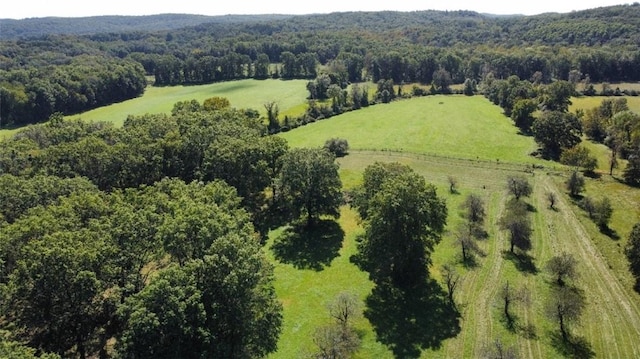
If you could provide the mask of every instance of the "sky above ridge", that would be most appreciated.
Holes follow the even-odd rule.
[[[514,14],[533,15],[548,12],[558,12],[563,13],[606,6],[624,4],[626,2],[601,0],[577,0],[551,1],[547,0],[529,1],[502,1],[489,0],[483,1],[461,0],[439,1],[399,1],[323,0],[317,1],[285,0],[253,1],[244,0],[226,1],[215,0],[211,1],[194,0],[160,1],[112,0],[108,1],[74,0],[16,0],[5,3],[0,10],[0,18],[9,18],[16,19],[53,16],[60,17],[78,17],[104,15],[147,15],[171,13],[210,15],[245,14],[305,14],[356,11],[377,11],[388,10],[405,11],[428,10],[470,10],[482,13],[501,14]]]

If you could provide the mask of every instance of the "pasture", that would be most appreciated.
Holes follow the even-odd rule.
[[[287,111],[296,111],[295,114],[299,114],[296,109],[307,101],[305,90],[306,80],[291,80],[287,81],[267,79],[269,80],[243,80],[217,83],[205,85],[158,87],[148,87],[143,96],[69,117],[78,118],[89,121],[105,121],[112,122],[117,126],[122,124],[128,115],[143,115],[149,113],[170,113],[175,103],[179,101],[185,101],[194,99],[201,103],[206,99],[216,96],[225,97],[230,101],[232,107],[239,108],[249,108],[257,110],[261,113],[265,113],[264,104],[273,101],[277,103],[282,114],[291,114]]]
[[[362,150],[393,151],[438,155],[459,158],[512,162],[523,164],[545,163],[528,155],[537,148],[533,138],[519,135],[511,120],[503,116],[499,107],[492,104],[481,96],[468,97],[460,95],[438,96],[417,97],[387,104],[380,104],[313,123],[282,134],[292,147],[308,146],[313,147],[322,146],[326,140],[335,137],[346,139],[352,149]]]
[[[534,158],[529,155],[537,146],[531,137],[521,135],[500,109],[481,96],[448,95],[420,97],[372,106],[306,125],[280,135],[293,147],[320,147],[329,138],[344,138],[350,143],[350,155],[338,159],[343,186],[348,190],[358,185],[365,167],[377,161],[400,162],[408,165],[436,186],[448,207],[447,230],[432,256],[431,275],[438,287],[442,280],[441,266],[452,263],[462,278],[456,297],[461,318],[447,321],[450,326],[443,329],[434,319],[438,315],[432,301],[397,302],[373,292],[374,284],[349,258],[356,253],[357,237],[363,230],[356,211],[343,205],[339,221],[324,221],[321,230],[296,239],[285,227],[272,231],[264,248],[275,269],[275,288],[284,308],[284,324],[277,351],[268,357],[273,359],[306,357],[314,350],[313,335],[315,329],[331,322],[325,306],[341,291],[351,291],[361,298],[368,314],[354,323],[363,344],[355,358],[393,358],[393,350],[416,353],[408,357],[437,358],[482,357],[496,340],[514,349],[520,358],[592,357],[603,358],[640,358],[640,295],[632,290],[633,283],[623,252],[631,226],[640,220],[640,190],[627,187],[618,181],[623,166],[609,176],[606,168],[607,148],[591,143],[585,144],[598,156],[600,177],[587,179],[586,195],[594,198],[609,197],[614,206],[610,235],[603,234],[567,194],[564,185],[568,171],[562,165]],[[89,121],[109,121],[118,126],[130,115],[171,112],[174,102],[220,96],[228,98],[234,108],[252,108],[264,113],[263,103],[277,101],[281,117],[299,115],[306,107],[305,80],[243,80],[202,86],[150,87],[142,97],[73,116]],[[570,329],[577,342],[569,348],[559,340],[557,325],[545,317],[544,304],[549,296],[552,279],[544,270],[545,262],[562,251],[569,251],[577,258],[580,275],[578,286],[585,291],[588,303],[580,324]],[[513,174],[526,175],[535,190],[526,200],[532,209],[533,245],[526,263],[508,253],[509,240],[498,224],[509,199],[505,189],[506,179]],[[459,207],[467,194],[478,194],[484,199],[487,214],[485,228],[490,236],[479,244],[483,252],[474,265],[462,264],[455,234],[456,228],[462,221]],[[528,288],[531,299],[530,305],[515,305],[512,310],[517,325],[510,328],[506,325],[499,296],[500,289],[507,281],[516,287]],[[597,107],[604,97],[573,98],[572,111]],[[448,192],[448,176],[458,179],[458,194]],[[555,210],[548,208],[547,193],[554,193],[559,199]],[[640,112],[640,97],[627,97],[632,110]],[[2,130],[0,140],[12,132]],[[442,329],[448,330],[452,335],[443,337]]]
[[[437,187],[449,210],[446,233],[432,255],[431,276],[441,283],[441,267],[450,262],[463,277],[456,297],[461,317],[458,328],[450,328],[456,335],[449,338],[440,337],[433,331],[432,312],[427,309],[415,311],[400,309],[421,304],[385,302],[387,315],[377,307],[369,308],[367,316],[355,323],[363,342],[358,358],[392,358],[394,348],[422,353],[411,357],[436,358],[481,357],[498,340],[506,347],[512,347],[521,358],[580,357],[615,358],[640,356],[640,295],[632,290],[632,281],[622,251],[632,225],[640,219],[640,190],[631,189],[608,176],[587,180],[586,195],[595,198],[609,196],[615,207],[611,225],[614,236],[603,234],[567,194],[564,185],[568,172],[559,165],[541,162],[527,155],[535,146],[531,138],[520,135],[499,110],[482,97],[434,96],[378,105],[317,122],[282,134],[293,147],[320,147],[327,138],[338,137],[347,139],[352,150],[348,156],[338,159],[344,186],[348,189],[360,184],[363,168],[376,161],[396,161],[409,165]],[[278,351],[269,358],[287,358],[307,354],[314,349],[312,338],[314,329],[330,321],[324,306],[342,291],[352,291],[369,304],[381,304],[372,293],[373,283],[348,259],[355,251],[356,236],[363,230],[354,211],[345,205],[339,220],[339,236],[329,243],[319,244],[314,241],[298,253],[319,249],[322,253],[320,265],[313,268],[300,266],[295,260],[276,255],[283,229],[273,232],[265,248],[276,265],[276,290],[284,305],[284,327]],[[573,326],[574,346],[563,345],[555,322],[545,316],[545,301],[549,298],[552,279],[544,268],[546,261],[563,251],[571,252],[578,261],[578,286],[585,291],[587,305],[579,325]],[[532,206],[533,246],[527,263],[508,254],[508,237],[497,225],[509,198],[505,190],[506,178],[515,174],[525,174],[534,188],[533,194],[525,200]],[[479,243],[484,253],[472,266],[461,263],[460,247],[456,246],[455,229],[462,222],[459,205],[470,192],[480,195],[486,204],[488,239]],[[511,328],[506,325],[499,296],[500,288],[507,282],[516,287],[528,288],[531,300],[529,305],[517,305],[513,310],[517,325]],[[448,192],[448,176],[454,176],[459,182],[459,194]],[[559,199],[555,210],[548,208],[547,193],[554,193]],[[546,166],[529,173],[532,162]]]

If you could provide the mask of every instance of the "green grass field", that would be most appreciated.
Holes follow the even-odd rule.
[[[264,104],[273,101],[278,104],[281,116],[288,115],[294,116],[303,113],[306,108],[306,80],[290,80],[286,81],[270,79],[266,80],[241,80],[204,85],[161,87],[148,87],[143,96],[133,99],[88,111],[78,115],[66,116],[70,118],[80,118],[87,121],[103,121],[112,122],[117,126],[121,126],[128,115],[143,115],[149,113],[170,113],[176,102],[195,99],[201,103],[206,99],[215,96],[226,97],[234,108],[251,108],[257,110],[261,113],[265,113]],[[0,140],[7,138],[14,134],[19,129],[6,130],[2,129],[0,133]]]
[[[509,240],[497,224],[508,200],[504,186],[509,175],[522,174],[534,160],[527,155],[534,146],[531,138],[519,135],[500,110],[481,97],[437,96],[395,102],[345,114],[296,129],[282,135],[293,146],[320,146],[330,137],[347,138],[352,149],[349,155],[338,160],[344,186],[350,188],[360,183],[363,168],[376,161],[397,161],[410,166],[438,188],[438,193],[446,199],[449,212],[447,232],[433,254],[432,277],[440,281],[440,268],[446,263],[454,263],[463,278],[456,298],[461,312],[460,330],[455,337],[439,341],[437,346],[416,340],[412,345],[423,348],[421,358],[462,358],[481,357],[488,346],[497,339],[514,348],[520,358],[546,358],[571,357],[557,338],[557,324],[548,320],[544,314],[544,303],[550,292],[551,278],[544,272],[544,262],[561,251],[570,251],[578,259],[579,285],[586,292],[587,306],[580,324],[572,328],[572,334],[583,340],[570,349],[580,351],[579,357],[616,358],[639,357],[640,350],[640,296],[632,290],[633,280],[627,269],[622,250],[632,225],[640,219],[640,190],[627,187],[612,177],[604,175],[597,179],[588,179],[586,194],[596,199],[607,194],[615,205],[611,226],[617,237],[612,238],[601,233],[563,189],[568,174],[559,166],[552,167],[547,163],[532,174],[526,173],[534,187],[534,194],[526,200],[536,209],[532,214],[533,232],[532,266],[527,267],[505,254]],[[315,328],[330,321],[323,305],[341,291],[350,290],[364,299],[371,293],[372,283],[348,258],[355,250],[355,238],[362,229],[353,210],[345,207],[338,222],[344,234],[331,259],[319,270],[302,269],[273,256],[273,245],[282,234],[282,230],[273,232],[266,248],[276,267],[276,288],[285,308],[285,324],[278,351],[269,358],[298,357],[313,350],[312,334]],[[469,192],[481,195],[487,206],[486,228],[490,239],[479,243],[486,255],[477,258],[477,267],[466,267],[460,263],[460,250],[455,245],[454,230],[461,221],[459,206]],[[356,358],[393,358],[392,349],[380,342],[389,340],[387,329],[393,328],[399,338],[422,338],[414,332],[421,319],[400,318],[388,324],[391,328],[375,327],[364,317],[356,325],[362,337],[363,345]],[[518,287],[525,286],[531,292],[531,305],[513,308],[517,323],[515,329],[507,329],[501,310],[498,290],[507,281]],[[460,194],[449,194],[447,176],[458,178]],[[556,211],[548,208],[547,195],[550,191],[560,198]],[[588,143],[595,149],[606,157],[606,149]],[[389,344],[408,345],[401,341]]]
[[[532,138],[519,135],[511,120],[501,115],[501,109],[480,96],[467,97],[460,95],[419,97],[387,104],[380,104],[307,125],[282,135],[293,147],[300,146],[321,147],[328,138],[337,137],[346,139],[351,149],[366,150],[386,150],[485,160],[524,163],[543,163],[528,155],[537,148]]]
[[[205,85],[161,87],[148,87],[144,95],[138,98],[89,111],[71,118],[81,118],[88,121],[108,121],[120,126],[128,115],[142,115],[148,113],[170,113],[175,102],[195,99],[201,103],[205,99],[216,96],[225,97],[230,101],[232,107],[239,108],[251,108],[265,113],[263,105],[268,102],[276,101],[282,114],[287,114],[289,110],[295,109],[306,102],[306,80],[294,80],[286,81],[270,80],[246,80],[225,82]]]

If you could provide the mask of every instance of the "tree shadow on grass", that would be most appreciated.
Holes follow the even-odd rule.
[[[309,269],[320,271],[331,263],[332,260],[338,256],[345,233],[337,222],[330,220],[322,220],[311,227],[300,225],[289,227],[277,238],[271,248],[272,249],[276,259],[284,263],[288,263],[299,269]]]
[[[468,269],[472,269],[476,268],[480,266],[480,264],[476,256],[472,254],[468,254],[466,258],[462,258],[461,254],[460,257],[460,262],[464,267]]]
[[[511,313],[509,317],[503,315],[500,321],[510,333],[521,335],[523,338],[530,339],[537,339],[538,337],[536,328],[534,324],[530,323],[524,323],[521,318],[516,315]]]
[[[385,283],[376,286],[366,300],[365,316],[371,323],[377,335],[377,340],[389,347],[397,358],[419,358],[423,349],[435,349],[440,348],[444,340],[456,336],[460,331],[460,314],[448,303],[446,294],[442,288],[435,280],[427,279],[426,283],[404,290]]]
[[[536,275],[539,271],[534,262],[533,257],[526,253],[520,252],[513,252],[504,250],[503,253],[503,258],[507,260],[511,260],[519,271],[526,273]]]
[[[600,229],[601,233],[602,233],[607,236],[613,240],[620,240],[620,237],[617,232],[613,229],[607,226],[605,227],[601,227]]]
[[[591,344],[583,337],[570,335],[567,341],[565,341],[560,333],[554,333],[551,334],[551,344],[561,355],[567,358],[575,358],[586,359],[595,357],[595,353],[592,349]]]

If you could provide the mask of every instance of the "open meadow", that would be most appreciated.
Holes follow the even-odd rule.
[[[586,195],[596,198],[608,196],[615,206],[611,226],[613,234],[604,235],[566,192],[564,185],[569,172],[560,165],[547,163],[527,156],[536,146],[531,138],[520,135],[500,110],[481,97],[433,96],[375,106],[314,123],[282,134],[293,147],[318,147],[331,137],[347,138],[352,150],[348,156],[339,159],[341,178],[346,189],[359,185],[364,167],[377,161],[400,162],[408,165],[436,186],[448,207],[447,233],[432,255],[431,277],[442,283],[441,269],[444,264],[453,264],[462,277],[456,297],[460,314],[458,323],[442,329],[432,318],[439,316],[436,308],[408,309],[425,303],[380,302],[372,292],[373,284],[348,258],[356,252],[356,237],[363,231],[355,211],[347,206],[343,207],[336,238],[327,243],[312,242],[299,252],[312,262],[302,265],[295,259],[278,255],[279,240],[283,235],[283,229],[272,232],[266,248],[276,267],[276,290],[284,305],[284,327],[278,351],[269,358],[299,357],[315,349],[312,338],[314,329],[331,321],[324,306],[342,291],[351,291],[364,300],[366,315],[355,323],[363,342],[356,358],[393,358],[395,353],[422,353],[408,357],[439,358],[481,357],[499,341],[506,348],[513,348],[519,358],[591,357],[602,358],[628,358],[640,356],[640,295],[632,290],[633,283],[623,252],[632,225],[640,219],[640,190],[627,187],[608,175],[587,180]],[[573,345],[563,345],[557,325],[545,316],[545,303],[550,295],[553,280],[545,270],[545,261],[564,251],[570,252],[578,261],[578,285],[586,294],[587,306],[579,324],[572,327]],[[498,224],[509,198],[505,188],[507,176],[526,175],[533,187],[532,195],[525,199],[532,209],[533,245],[529,258],[516,258],[508,253],[508,237]],[[456,227],[462,222],[460,204],[469,193],[479,194],[486,204],[488,238],[479,244],[483,252],[473,265],[463,264],[455,236]],[[502,311],[500,290],[507,281],[513,286],[528,289],[531,303],[514,306],[515,325],[508,326]],[[448,176],[458,179],[458,194],[449,193]],[[559,200],[554,209],[549,208],[548,193],[554,193]],[[546,166],[531,171],[531,163]],[[443,330],[454,334],[442,336]]]
[[[373,281],[350,260],[357,251],[357,240],[363,229],[357,211],[345,204],[337,221],[326,220],[316,233],[306,233],[309,237],[295,238],[286,226],[272,231],[263,249],[275,268],[275,289],[284,309],[284,320],[277,351],[267,356],[272,359],[307,358],[315,349],[313,336],[315,329],[332,322],[326,307],[340,292],[349,291],[362,300],[364,315],[353,322],[362,344],[354,358],[477,358],[494,349],[497,340],[505,348],[511,348],[519,358],[593,357],[598,358],[640,358],[640,295],[633,291],[633,282],[623,251],[633,224],[640,221],[640,190],[623,185],[620,180],[624,163],[609,177],[606,166],[608,149],[600,144],[584,142],[599,159],[598,176],[587,178],[585,195],[598,199],[607,196],[614,206],[610,233],[603,234],[567,193],[564,185],[570,170],[560,164],[529,156],[538,147],[532,137],[522,135],[500,108],[482,96],[436,95],[402,100],[372,106],[314,122],[280,134],[293,147],[320,147],[330,138],[347,139],[351,152],[338,160],[344,189],[349,190],[361,184],[364,168],[376,162],[399,162],[409,166],[436,186],[438,195],[445,199],[448,211],[446,232],[430,258],[431,294],[402,301],[375,288]],[[149,87],[142,97],[69,117],[92,121],[109,121],[120,127],[128,115],[170,112],[175,102],[194,99],[200,102],[214,96],[227,97],[234,108],[254,108],[264,114],[264,103],[276,101],[281,116],[302,114],[306,106],[305,80],[243,80],[202,86]],[[579,324],[570,328],[574,344],[564,345],[556,323],[545,316],[545,303],[550,296],[553,279],[545,270],[545,262],[563,251],[570,252],[577,259],[579,276],[577,284],[585,293],[587,304]],[[509,252],[509,237],[498,225],[510,199],[506,189],[507,178],[514,175],[524,175],[533,187],[532,196],[523,199],[529,204],[533,229],[532,247],[527,256],[515,256]],[[485,230],[489,236],[478,243],[482,253],[472,262],[463,262],[456,238],[457,227],[463,222],[460,206],[468,194],[480,195],[486,206]],[[455,296],[459,317],[442,314],[443,275],[442,267],[451,264],[462,277]],[[508,282],[516,288],[526,288],[529,293],[529,305],[515,304],[511,310],[515,322],[509,326],[503,313],[500,290]],[[604,97],[572,98],[571,111],[598,106]],[[629,108],[640,113],[640,97],[628,97]],[[457,194],[449,191],[449,178],[457,179]],[[558,199],[554,209],[549,208],[548,197],[551,192]],[[16,131],[2,130],[0,140]]]
[[[175,103],[181,101],[189,101],[194,99],[201,103],[206,99],[217,96],[229,99],[231,106],[237,108],[249,108],[257,110],[263,115],[265,114],[264,104],[271,102],[277,102],[281,115],[298,115],[306,110],[306,95],[303,90],[307,80],[255,80],[249,79],[202,85],[155,87],[151,86],[147,87],[143,96],[107,106],[102,107],[76,115],[67,116],[67,118],[79,118],[83,120],[96,122],[101,121],[111,122],[120,127],[129,115],[138,115],[162,113],[170,114]],[[0,129],[0,140],[12,136],[20,129]]]
[[[265,110],[263,105],[268,102],[276,102],[282,114],[286,114],[290,111],[295,110],[306,103],[304,88],[306,80],[250,80],[230,81],[204,85],[159,87],[148,87],[142,97],[103,107],[77,115],[68,117],[73,118],[81,118],[88,121],[107,121],[112,122],[117,126],[122,124],[128,115],[143,115],[149,113],[170,113],[175,103],[179,101],[185,101],[194,99],[201,103],[206,99],[216,96],[228,98],[233,108],[249,108],[257,110],[264,114]]]

